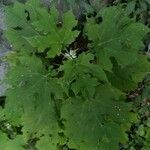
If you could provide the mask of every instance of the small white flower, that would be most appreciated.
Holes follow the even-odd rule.
[[[76,51],[72,50],[71,50],[67,53],[65,53],[65,57],[69,59],[73,59],[77,57],[76,55]]]
[[[8,123],[7,122],[6,127],[9,131],[11,129],[11,125]]]

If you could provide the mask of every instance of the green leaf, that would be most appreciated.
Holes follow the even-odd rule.
[[[128,3],[126,9],[126,13],[129,14],[130,14],[135,11],[136,1],[132,1]]]
[[[145,0],[146,1],[150,6],[150,0]]]
[[[57,143],[54,143],[52,137],[48,136],[43,136],[43,138],[42,136],[38,142],[37,140],[36,148],[39,150],[44,150],[42,149],[47,150],[56,150],[57,148]]]
[[[150,118],[148,118],[147,122],[146,120],[146,124],[150,129]]]
[[[137,133],[138,135],[143,137],[145,134],[145,130],[143,125],[141,125],[138,129]]]
[[[77,79],[75,83],[72,84],[71,88],[75,94],[75,95],[79,95],[77,94],[81,91],[83,96],[88,97],[93,97],[93,96],[95,93],[95,88],[98,84],[98,82],[96,78],[91,78],[90,76],[86,75],[84,76],[83,76]]]
[[[60,70],[65,70],[63,79],[65,87],[71,87],[71,88],[75,95],[77,95],[81,93],[85,97],[93,97],[93,96],[95,92],[95,87],[100,84],[100,81],[105,82],[107,82],[107,78],[105,73],[98,65],[90,63],[94,58],[94,55],[90,53],[84,54],[86,53],[84,53],[79,56],[79,57],[72,60],[68,60],[63,62],[65,63],[61,66]],[[72,84],[69,86],[67,85]],[[92,74],[94,75],[91,75]]]
[[[48,57],[55,57],[55,56],[60,54],[63,49],[64,51],[66,47],[73,42],[78,35],[80,33],[77,31],[73,31],[73,28],[77,25],[77,21],[75,17],[71,11],[65,12],[67,13],[62,14],[62,19],[58,19],[59,15],[56,9],[57,8],[52,7],[50,13],[45,8],[41,8],[40,5],[40,1],[30,0],[25,4],[21,4],[23,3],[16,2],[13,7],[11,6],[7,8],[6,17],[7,28],[8,28],[5,34],[7,38],[12,45],[15,50],[23,51],[27,51],[28,53],[32,53],[36,50],[40,53],[45,51],[46,49],[50,49],[47,53]],[[60,28],[58,24],[62,24]]]
[[[79,57],[71,60],[64,61],[64,63],[60,68],[60,70],[64,70],[65,71],[64,74],[64,79],[69,81],[70,82],[74,80],[74,78],[77,74],[81,75],[89,73],[93,74],[94,76],[95,77],[102,81],[107,81],[107,78],[104,71],[101,68],[101,67],[96,64],[91,63],[90,61],[94,61],[94,55],[90,53],[82,53]]]
[[[97,93],[95,98],[93,99],[83,99],[80,97],[70,98],[63,104],[61,113],[62,115],[63,122],[65,126],[64,132],[66,136],[67,136],[69,140],[68,145],[72,148],[76,149],[89,150],[104,149],[109,149],[110,147],[113,149],[118,149],[118,143],[122,141],[122,142],[126,140],[126,136],[123,132],[124,128],[122,128],[122,125],[125,125],[130,120],[130,116],[129,109],[130,111],[130,106],[129,106],[123,102],[114,99],[114,91],[108,86],[99,86],[97,89]],[[120,93],[118,96],[119,97]]]
[[[40,8],[37,9],[37,11],[38,19],[33,22],[32,24],[35,28],[37,31],[43,32],[43,34],[47,34],[53,30],[56,30],[56,24],[58,20],[58,15],[59,15],[57,10],[55,9],[57,8],[52,7],[54,8],[51,8],[50,14],[48,13],[46,9]]]
[[[4,113],[5,111],[6,119],[10,120],[13,124],[19,124],[23,125],[24,134],[25,133],[29,132],[31,135],[31,133],[44,134],[57,134],[58,128],[58,124],[57,120],[58,118],[55,106],[55,102],[54,99],[62,99],[63,95],[62,91],[63,91],[55,78],[50,78],[50,74],[46,74],[46,72],[41,62],[38,58],[34,57],[24,56],[18,58],[19,63],[13,66],[12,66],[7,75],[7,80],[6,80],[11,87],[7,90],[6,96],[7,96],[5,108]],[[48,118],[44,116],[49,116]]]
[[[139,23],[136,23],[124,15],[124,11],[122,9],[116,7],[112,7],[108,8],[105,8],[101,11],[97,17],[101,16],[102,18],[102,22],[98,24],[95,22],[94,18],[90,19],[89,18],[85,28],[85,33],[93,43],[89,45],[96,51],[96,56],[98,60],[98,62],[102,67],[103,68],[108,71],[111,71],[112,67],[112,63],[110,58],[113,57],[117,60],[118,64],[122,67],[126,67],[128,65],[135,63],[137,60],[138,53],[139,49],[143,47],[144,46],[142,40],[146,33],[149,32],[149,29],[143,25]]]
[[[57,55],[59,55],[64,48],[73,42],[76,37],[78,36],[79,32],[77,31],[72,31],[73,27],[74,27],[77,25],[77,21],[76,21],[74,16],[72,12],[71,11],[67,12],[62,15],[62,23],[61,21],[62,27],[57,27],[58,19],[58,13],[53,7],[50,14],[44,9],[39,9],[37,10],[39,14],[39,20],[35,22],[33,22],[34,27],[35,25],[36,30],[44,32],[43,33],[43,35],[35,36],[28,38],[27,39],[30,44],[34,47],[38,48],[38,51],[43,53],[46,48],[50,48],[50,49],[47,54],[49,58],[50,57],[54,57]]]
[[[5,33],[6,36],[9,41],[12,45],[14,49],[18,50],[22,50],[22,49],[26,51],[30,52],[31,49],[33,52],[33,49],[25,39],[24,37],[28,37],[40,34],[31,26],[33,25],[29,24],[36,18],[36,16],[32,17],[33,15],[32,11],[33,12],[35,8],[35,7],[39,6],[39,4],[37,0],[36,2],[33,0],[29,0],[27,4],[26,2],[26,5],[22,4],[23,3],[16,2],[13,7],[11,6],[7,7],[6,12],[6,18],[7,30]],[[30,16],[30,20],[27,19],[28,15],[28,12]],[[37,5],[31,5],[34,1],[36,4]],[[29,9],[29,13],[28,11]]]
[[[22,136],[20,135],[19,135],[14,139],[9,139],[5,133],[2,133],[0,130],[0,140],[1,138],[0,143],[0,149],[5,150],[24,150],[23,145],[25,144]]]
[[[139,57],[135,63],[126,67],[122,68],[117,64],[114,63],[113,66],[112,72],[110,72],[106,71],[107,77],[109,81],[114,86],[119,89],[123,91],[129,91],[136,88],[138,83],[144,79],[146,73],[147,74],[148,74],[150,70],[150,65],[147,59],[147,57],[141,56],[139,56]]]

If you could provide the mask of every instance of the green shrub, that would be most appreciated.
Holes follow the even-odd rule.
[[[78,22],[71,11],[65,13],[60,15],[53,6],[49,11],[44,8],[40,7],[40,2],[36,0],[28,0],[26,4],[22,4],[17,2],[14,5],[7,8],[7,12],[6,21],[8,26],[5,35],[12,45],[13,51],[7,56],[10,66],[5,81],[10,86],[6,92],[5,108],[1,109],[2,116],[13,126],[22,126],[21,134],[12,139],[8,139],[5,133],[0,133],[1,138],[3,139],[2,149],[9,149],[13,145],[15,149],[21,150],[30,137],[37,139],[35,147],[40,150],[72,149],[83,150],[115,150],[119,149],[119,143],[125,143],[128,139],[126,132],[130,127],[132,123],[137,121],[137,115],[132,112],[132,103],[125,102],[127,92],[137,87],[137,83],[143,79],[150,69],[148,58],[138,51],[144,47],[143,40],[144,37],[150,30],[142,24],[138,23],[127,17],[122,9],[118,7],[110,7],[102,9],[95,17],[87,18],[82,30],[80,32]],[[74,47],[83,42],[79,39],[85,40],[89,45],[83,50],[79,50],[84,47]]]

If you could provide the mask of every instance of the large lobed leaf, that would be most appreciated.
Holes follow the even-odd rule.
[[[122,9],[117,7],[112,7],[108,8],[105,8],[98,14],[97,18],[101,17],[102,18],[102,22],[98,23],[96,23],[95,18],[89,18],[85,28],[85,34],[88,36],[89,40],[94,41],[90,44],[92,49],[96,50],[96,55],[98,62],[102,67],[104,69],[108,71],[111,71],[113,65],[111,61],[112,56],[113,57],[117,60],[118,64],[122,67],[125,67],[136,62],[138,58],[138,53],[140,49],[144,47],[143,42],[143,38],[145,34],[149,32],[149,28],[140,23],[135,22],[135,21],[130,19],[127,17]]]
[[[4,111],[5,115],[5,118],[9,120],[12,124],[17,125],[22,125],[23,127],[23,131],[25,139],[26,138],[30,136],[31,134],[39,136],[43,134],[47,135],[51,135],[55,140],[55,135],[57,138],[57,134],[59,130],[58,125],[58,121],[59,119],[57,115],[57,109],[55,105],[55,100],[58,99],[62,99],[63,96],[61,86],[58,84],[56,79],[54,79],[50,78],[50,74],[46,74],[46,71],[45,71],[41,62],[38,58],[31,56],[33,57],[25,56],[19,56],[17,64],[13,65],[9,71],[8,73],[6,82],[11,86],[7,91],[6,95],[7,97]]]
[[[23,145],[24,147],[24,143],[25,144],[22,136],[20,135],[19,135],[14,139],[12,140],[8,138],[6,134],[0,131],[0,140],[1,138],[0,143],[0,149],[7,150],[24,150]]]
[[[6,21],[8,28],[6,32],[6,36],[8,40],[12,43],[13,48],[20,51],[20,50],[24,50],[31,53],[31,52],[35,52],[35,48],[39,53],[46,51],[44,50],[49,49],[48,54],[47,52],[47,57],[55,57],[55,56],[60,54],[63,49],[64,51],[66,47],[73,42],[76,37],[77,37],[79,33],[78,31],[74,31],[72,30],[77,24],[77,20],[75,20],[75,17],[71,11],[69,11],[63,14],[61,19],[59,14],[56,9],[57,8],[52,7],[50,12],[44,8],[40,8],[40,1],[33,0],[29,0],[26,4],[22,4],[18,2],[15,3],[13,7],[11,7],[7,8],[6,17]],[[62,25],[57,25],[60,24]]]
[[[84,150],[93,150],[91,149],[97,150],[101,150],[105,149],[106,150],[111,148],[115,150],[116,149],[118,149],[118,143],[126,141],[127,138],[125,133],[123,131],[127,129],[122,127],[124,125],[131,120],[132,114],[129,113],[130,109],[130,105],[124,103],[114,98],[114,93],[117,93],[117,91],[110,89],[112,88],[107,85],[103,85],[105,86],[100,86],[96,89],[97,93],[95,97],[90,99],[85,99],[81,97],[76,97],[67,99],[62,108],[62,117],[64,120],[65,127],[66,127],[64,131],[65,134],[69,139],[68,145],[72,148]],[[118,96],[120,95],[118,92]]]

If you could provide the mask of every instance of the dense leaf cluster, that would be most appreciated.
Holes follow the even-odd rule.
[[[135,17],[137,21],[139,21],[147,25],[148,26],[150,26],[149,15],[150,17],[150,1],[148,0],[138,0],[134,1],[136,0],[131,0],[127,1],[127,0],[126,1],[122,0],[116,0],[115,3],[119,4],[121,3],[126,10],[126,13],[129,14],[130,17]]]
[[[129,132],[128,130],[129,139],[127,143],[123,145],[122,144],[122,148],[126,150],[130,149],[134,150],[139,149],[144,150],[148,150],[150,146],[150,86],[149,75],[144,82],[142,86],[144,85],[142,92],[140,90],[140,95],[134,99],[134,111],[138,113],[138,116],[139,120],[131,126],[131,128]]]
[[[15,51],[8,55],[7,59],[10,63],[10,68],[4,81],[10,86],[6,92],[6,100],[4,108],[1,111],[1,115],[12,125],[22,127],[22,134],[10,141],[4,133],[0,133],[0,135],[7,147],[14,145],[14,149],[21,150],[28,139],[32,137],[37,139],[36,148],[40,150],[74,149],[79,150],[117,150],[120,143],[127,142],[127,137],[126,132],[129,128],[132,122],[137,120],[136,114],[132,113],[132,103],[125,102],[125,97],[127,92],[136,88],[138,82],[142,80],[150,68],[147,56],[142,55],[139,51],[144,47],[143,38],[149,30],[147,27],[128,18],[123,9],[119,7],[111,7],[105,8],[90,18],[86,17],[86,21],[82,25],[82,31],[79,24],[72,12],[70,11],[60,14],[54,6],[50,10],[40,7],[40,0],[28,0],[26,4],[22,4],[17,2],[12,6],[8,7],[6,19],[7,25],[6,36]],[[76,44],[80,36],[88,41],[88,46],[84,52],[82,52],[72,46]]]

